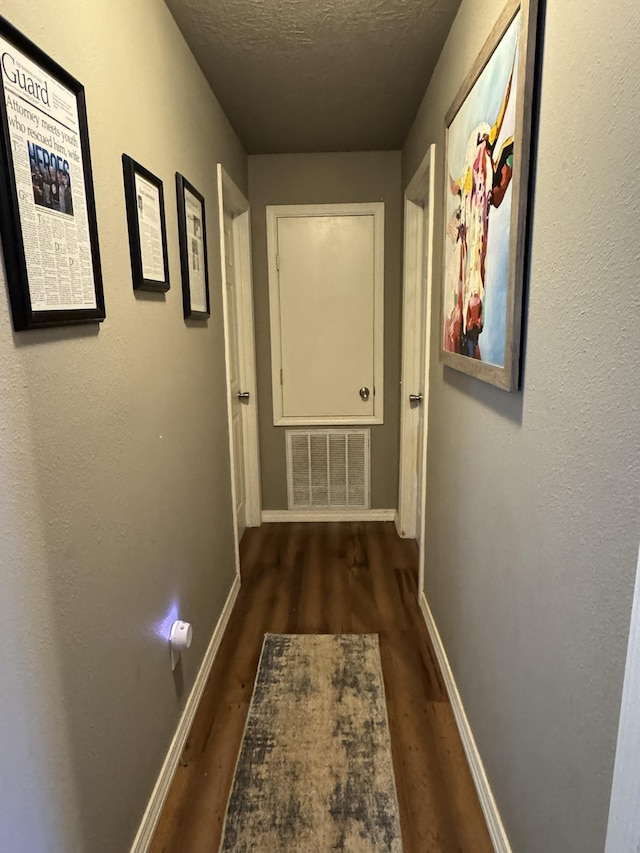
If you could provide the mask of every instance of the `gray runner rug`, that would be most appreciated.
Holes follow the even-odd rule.
[[[259,668],[226,814],[220,851],[226,853],[321,853],[339,851],[351,853],[401,853],[402,847],[378,640],[378,635],[265,635]]]

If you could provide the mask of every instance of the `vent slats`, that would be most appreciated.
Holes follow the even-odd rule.
[[[287,468],[289,509],[346,509],[351,508],[368,509],[370,504],[369,481],[369,430],[315,430],[309,431],[287,430]]]
[[[327,445],[326,437],[318,434],[311,434],[309,438],[310,446],[310,469],[311,491],[311,506],[316,507],[323,507],[329,505],[329,485],[328,468]]]
[[[291,439],[289,447],[288,457],[291,456],[292,466],[298,473],[293,484],[293,501],[295,506],[302,506],[310,504],[310,476],[309,453],[309,444],[307,436],[299,433],[293,433]]]
[[[347,438],[345,434],[334,434],[328,436],[330,478],[329,476],[330,488],[330,505],[341,506],[347,506],[347,461],[346,457],[347,447]],[[361,502],[358,506],[363,506]]]
[[[365,489],[367,488],[364,461],[364,436],[356,434],[350,434],[347,439],[348,443],[347,457],[350,463],[349,468],[348,491],[348,501],[350,506],[361,505],[365,495]]]

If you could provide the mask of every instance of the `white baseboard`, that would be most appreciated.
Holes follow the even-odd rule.
[[[335,521],[393,521],[397,512],[393,509],[375,509],[361,510],[342,509],[338,510],[262,510],[262,522],[312,522]]]
[[[513,853],[502,822],[469,722],[464,709],[442,641],[424,593],[420,591],[420,608],[432,642],[444,681],[475,786],[493,845],[496,853]]]
[[[400,522],[400,515],[398,510],[394,510],[394,522],[398,536],[402,538],[402,532]]]
[[[131,853],[146,853],[153,837],[162,809],[177,767],[195,715],[223,635],[240,588],[240,578],[236,575],[225,605],[215,628],[192,689],[185,706],[135,838],[131,848]]]

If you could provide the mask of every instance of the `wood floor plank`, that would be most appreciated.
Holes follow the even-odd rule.
[[[461,853],[493,853],[493,848],[487,833],[483,814],[477,797],[470,797],[468,793],[473,784],[465,754],[458,733],[452,709],[449,702],[434,702],[428,704],[428,713],[445,785],[453,817]]]
[[[242,586],[215,661],[152,842],[149,853],[209,853],[219,845],[225,810],[247,714],[265,632],[307,633],[379,633],[381,654],[405,853],[490,853],[492,848],[439,669],[417,602],[417,549],[414,542],[399,539],[392,522],[326,523],[267,524],[247,531],[241,544]]]
[[[405,850],[458,853],[457,834],[453,822],[439,758],[429,721],[428,706],[424,701],[424,683],[421,675],[419,657],[412,635],[401,632],[385,632],[381,637],[381,653],[389,713],[389,719],[394,765],[398,787],[404,788],[405,812],[402,826]]]

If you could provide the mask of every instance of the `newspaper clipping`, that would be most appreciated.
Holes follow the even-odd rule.
[[[160,197],[158,188],[139,174],[135,174],[135,186],[140,242],[140,247],[142,267],[142,275],[144,279],[161,282],[165,281],[165,271]]]
[[[96,308],[96,298],[76,95],[21,52],[11,43],[0,37],[0,62],[2,71],[3,95],[6,106],[31,306],[33,311],[48,311]]]
[[[184,191],[187,239],[187,248],[189,263],[189,275],[191,310],[205,312],[207,311],[206,279],[203,226],[202,203],[185,187]]]

